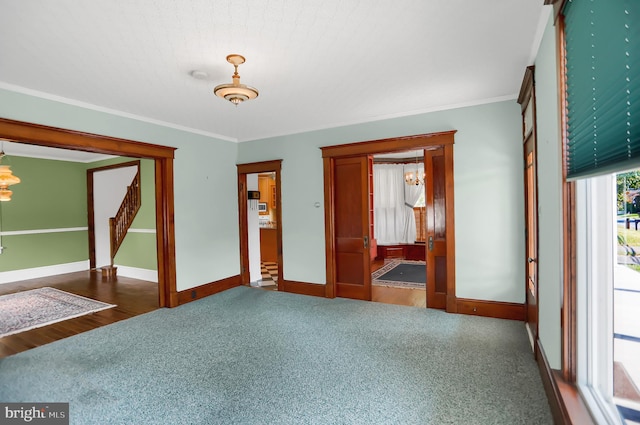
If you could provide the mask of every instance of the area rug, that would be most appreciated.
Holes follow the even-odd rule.
[[[425,262],[421,261],[399,260],[391,260],[382,267],[372,274],[372,284],[379,286],[386,286],[412,288],[426,288],[426,273]]]
[[[116,306],[108,304],[49,287],[36,289],[0,296],[0,338],[6,336],[99,311]]]

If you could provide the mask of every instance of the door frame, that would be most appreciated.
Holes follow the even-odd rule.
[[[536,100],[535,89],[535,65],[526,68],[517,102],[521,105],[522,122],[523,152],[524,200],[525,250],[524,266],[525,274],[525,323],[529,331],[534,346],[539,334],[539,300],[538,261],[539,247],[538,204],[538,173]],[[533,265],[535,280],[535,291],[533,295],[535,303],[535,314],[530,312],[529,291],[529,264]],[[533,187],[529,187],[527,175],[527,143],[531,143],[533,176],[532,183]],[[531,108],[531,121],[528,129],[526,116],[527,108]],[[529,238],[533,238],[533,254],[529,252]],[[532,330],[530,322],[534,318],[535,324]],[[531,193],[532,205],[529,205],[529,193]],[[533,356],[538,356],[535,348]],[[528,217],[531,210],[533,217]],[[531,221],[532,226],[528,225]]]
[[[457,312],[455,285],[455,231],[453,153],[454,137],[456,130],[395,138],[384,139],[321,147],[323,159],[324,177],[325,238],[326,276],[325,297],[334,298],[336,293],[335,229],[334,224],[335,215],[333,166],[336,158],[398,152],[410,150],[443,148],[445,157],[446,218],[445,219],[447,243],[447,294],[446,311],[452,313]]]
[[[173,161],[176,148],[134,141],[78,131],[7,119],[0,117],[0,138],[19,143],[129,157],[155,159],[156,238],[159,294],[159,307],[175,307],[179,305],[176,281],[174,208],[174,190]]]
[[[95,209],[94,186],[94,174],[98,172],[134,166],[137,166],[137,173],[140,173],[141,165],[140,159],[101,167],[92,168],[87,170],[87,195],[88,227],[89,253],[90,269],[96,269],[96,255],[95,232]]]
[[[248,199],[247,198],[247,175],[261,173],[274,172],[276,185],[276,217],[277,225],[276,229],[277,251],[278,277],[278,291],[285,291],[285,284],[283,277],[282,232],[281,184],[281,175],[282,159],[251,163],[237,164],[238,188],[239,226],[240,239],[241,283],[247,286],[250,282],[247,210]]]

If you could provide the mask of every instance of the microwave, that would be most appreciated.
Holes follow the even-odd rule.
[[[268,210],[267,203],[265,202],[259,202],[258,205],[258,211],[261,212],[267,212]]]

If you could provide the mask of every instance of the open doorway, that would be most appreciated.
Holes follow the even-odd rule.
[[[325,231],[327,259],[327,275],[326,296],[372,300],[371,244],[378,244],[372,237],[371,224],[374,219],[370,192],[371,182],[369,162],[370,156],[382,153],[392,153],[410,150],[424,150],[423,160],[425,177],[425,207],[426,241],[425,245],[426,273],[426,307],[444,309],[449,312],[457,312],[455,292],[455,257],[453,179],[453,144],[455,131],[333,146],[323,147],[325,192]]]
[[[174,212],[173,193],[173,161],[175,148],[87,133],[0,118],[0,138],[18,143],[83,151],[135,158],[146,158],[154,160],[155,172],[155,203],[158,280],[157,289],[159,307],[176,307],[179,303],[176,285]]]
[[[372,301],[408,306],[423,307],[427,306],[426,283],[426,254],[425,250],[426,236],[425,177],[423,149],[394,153],[377,154],[369,156],[372,177],[370,191],[374,194],[370,201],[370,220]]]
[[[242,284],[269,290],[284,290],[283,280],[282,247],[282,226],[280,177],[281,165],[281,160],[238,165],[238,185],[241,273]]]

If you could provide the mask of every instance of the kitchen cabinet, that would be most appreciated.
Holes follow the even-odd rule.
[[[277,228],[260,228],[260,249],[261,261],[266,262],[277,262]]]
[[[270,189],[270,184],[268,175],[259,175],[258,178],[258,189],[260,193],[260,198],[259,202],[267,202],[269,201]]]

